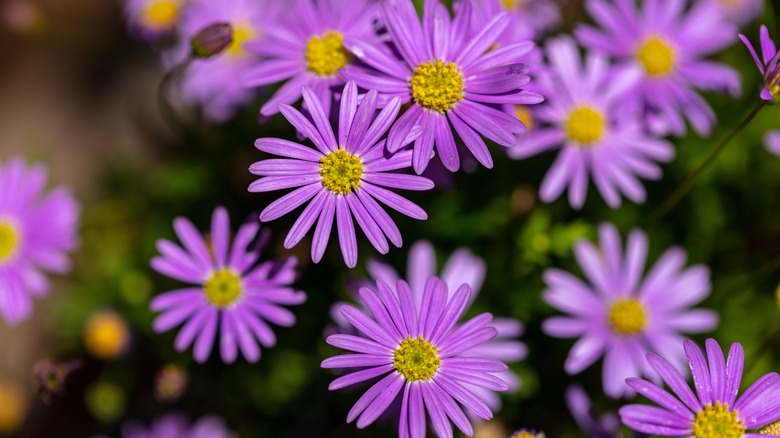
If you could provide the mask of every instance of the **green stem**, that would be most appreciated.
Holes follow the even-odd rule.
[[[711,165],[720,154],[731,142],[731,141],[745,129],[765,105],[764,101],[760,101],[756,106],[742,122],[724,139],[671,195],[649,216],[648,224],[656,224],[662,219],[680,202],[703,172]]]
[[[193,61],[193,57],[188,57],[185,61],[165,73],[158,88],[157,98],[159,110],[168,123],[181,133],[185,134],[189,131],[186,125],[178,116],[171,104],[169,98],[172,86],[175,82],[184,72],[190,65]]]

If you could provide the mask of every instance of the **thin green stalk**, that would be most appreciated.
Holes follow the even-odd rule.
[[[158,89],[157,97],[159,110],[163,117],[173,128],[186,135],[189,130],[184,122],[178,116],[171,104],[169,99],[171,88],[174,83],[183,73],[193,61],[193,57],[188,57],[185,61],[170,70],[163,76]]]
[[[756,106],[745,118],[707,157],[688,177],[649,217],[648,223],[653,225],[658,223],[662,219],[677,205],[688,192],[700,176],[715,160],[720,154],[732,141],[737,136],[745,129],[765,105],[762,100]]]

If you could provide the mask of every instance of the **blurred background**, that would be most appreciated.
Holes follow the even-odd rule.
[[[248,194],[248,166],[261,157],[252,144],[257,137],[294,135],[279,116],[262,126],[256,120],[263,97],[228,124],[208,124],[190,109],[182,108],[195,132],[179,136],[160,116],[155,95],[164,72],[155,49],[130,37],[124,25],[120,3],[110,0],[0,0],[0,162],[16,155],[48,165],[51,184],[71,186],[82,206],[81,241],[71,274],[56,279],[50,297],[36,301],[33,317],[13,329],[0,322],[0,437],[86,437],[98,434],[118,436],[126,419],[151,420],[169,412],[182,412],[193,420],[209,414],[219,415],[241,437],[360,436],[393,436],[393,424],[378,424],[363,432],[344,421],[359,392],[326,390],[333,373],[319,368],[320,361],[337,351],[324,343],[323,330],[331,322],[328,310],[333,301],[347,299],[347,279],[365,275],[364,264],[375,251],[362,239],[358,268],[348,272],[333,244],[320,265],[310,263],[307,240],[288,252],[281,244],[295,217],[290,215],[265,226],[273,231],[265,256],[298,255],[301,278],[295,285],[309,294],[306,304],[294,309],[299,321],[293,328],[276,330],[279,342],[256,365],[241,361],[226,367],[215,356],[204,365],[195,364],[189,352],[178,354],[173,349],[174,332],[157,335],[151,329],[150,297],[178,286],[148,268],[158,237],[172,238],[172,218],[183,215],[205,230],[214,206],[228,207],[234,225],[260,211],[275,195]],[[722,95],[706,95],[718,114],[719,126],[708,140],[692,134],[675,142],[678,157],[664,168],[664,180],[646,183],[650,197],[645,205],[627,204],[615,212],[594,195],[582,211],[573,211],[563,199],[549,206],[536,202],[537,187],[555,155],[549,154],[517,162],[494,150],[495,169],[456,173],[448,187],[410,197],[427,209],[429,220],[421,223],[394,214],[407,244],[384,258],[404,270],[409,244],[422,237],[436,244],[440,263],[457,247],[465,246],[488,262],[487,278],[471,315],[486,311],[523,320],[530,357],[511,367],[523,378],[520,392],[503,396],[504,408],[492,422],[477,427],[479,438],[504,437],[515,428],[530,427],[546,431],[548,437],[582,437],[563,402],[564,389],[577,381],[593,396],[597,410],[607,412],[621,405],[602,396],[599,364],[576,376],[566,376],[561,366],[573,340],[553,340],[540,333],[540,321],[556,312],[541,301],[543,269],[554,265],[578,273],[570,252],[574,240],[593,237],[600,222],[613,221],[625,234],[676,188],[715,145],[756,103],[760,78],[746,49],[736,44],[718,57],[743,73],[743,98],[736,101]],[[651,261],[671,245],[681,245],[689,252],[689,264],[702,263],[712,268],[713,292],[701,307],[718,309],[722,321],[714,336],[724,345],[738,340],[745,346],[749,381],[780,367],[780,315],[776,293],[780,275],[780,159],[765,150],[761,141],[767,129],[780,127],[780,110],[768,107],[719,159],[664,221],[649,228]],[[768,0],[764,15],[743,30],[755,42],[761,22],[777,37],[777,3]],[[578,0],[567,1],[561,31],[568,33],[575,22],[588,20]]]

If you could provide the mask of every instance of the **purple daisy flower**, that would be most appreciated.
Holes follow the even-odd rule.
[[[762,100],[772,103],[780,102],[780,51],[778,51],[774,42],[769,35],[769,31],[765,25],[762,25],[760,33],[761,55],[761,59],[750,42],[744,34],[739,34],[739,37],[749,50],[761,73],[764,77],[764,87],[762,88],[760,96]]]
[[[139,422],[135,421],[128,422],[122,429],[122,438],[231,438],[235,436],[226,426],[222,420],[213,416],[209,416],[202,418],[192,425],[183,415],[177,414],[169,414],[154,421],[148,428],[144,426]]]
[[[709,270],[700,265],[684,269],[686,254],[680,247],[667,250],[643,279],[648,247],[647,235],[635,229],[630,234],[623,254],[619,233],[613,224],[603,224],[599,229],[600,241],[598,248],[588,241],[578,241],[574,247],[574,254],[590,285],[568,273],[557,269],[549,269],[543,274],[547,287],[542,297],[548,304],[569,315],[549,318],[543,324],[543,331],[548,335],[561,338],[581,337],[570,352],[565,364],[567,374],[577,374],[595,362],[601,355],[605,356],[603,370],[603,385],[606,394],[614,398],[632,394],[624,384],[626,377],[645,375],[657,380],[656,376],[643,360],[647,352],[656,352],[672,359],[682,370],[683,358],[680,333],[700,333],[712,330],[717,325],[718,317],[715,311],[689,308],[704,299],[710,292]]]
[[[32,313],[32,298],[45,296],[48,292],[50,285],[45,273],[63,274],[71,270],[68,255],[78,244],[77,230],[80,208],[68,189],[59,187],[47,193],[43,192],[47,179],[47,171],[43,165],[27,166],[21,157],[14,157],[3,165],[0,161],[0,314],[9,325],[17,325]]]
[[[627,385],[657,404],[653,406],[634,404],[622,407],[619,412],[623,423],[632,429],[652,435],[699,438],[755,438],[771,436],[777,437],[776,430],[761,430],[759,434],[746,431],[758,429],[780,420],[780,374],[768,373],[753,384],[737,399],[744,366],[744,353],[741,343],[732,343],[727,361],[720,346],[714,339],[706,339],[706,353],[692,341],[686,339],[684,347],[693,379],[696,394],[688,387],[683,376],[663,358],[654,354],[647,354],[647,360],[671,389],[672,394],[655,384],[639,378],[630,378],[626,380]]]
[[[565,401],[569,410],[574,418],[576,423],[588,438],[620,438],[624,436],[621,432],[620,422],[617,414],[612,412],[599,416],[594,410],[590,399],[585,391],[578,385],[572,385],[566,389],[565,397]],[[639,438],[643,438],[647,436],[641,433],[636,433],[632,437]]]
[[[202,104],[206,116],[212,121],[224,121],[234,116],[238,108],[250,102],[255,95],[255,91],[241,83],[240,79],[257,57],[246,49],[251,42],[265,41],[266,28],[270,26],[280,6],[278,2],[267,0],[193,0],[182,16],[178,31],[181,44],[174,50],[177,63],[183,62],[192,52],[191,39],[209,25],[222,22],[230,23],[233,29],[232,42],[221,54],[205,59],[194,59],[187,68],[181,81],[181,93],[186,100]]]
[[[460,286],[464,284],[468,285],[472,292],[472,302],[478,295],[484,280],[486,272],[485,262],[465,248],[460,248],[455,251],[444,264],[439,278],[447,284],[448,298],[451,299]],[[482,345],[470,350],[471,354],[498,359],[506,363],[514,363],[523,360],[527,355],[527,346],[516,339],[524,332],[523,324],[514,318],[496,318],[490,325],[498,330],[496,337]],[[437,265],[435,248],[429,241],[418,241],[410,247],[406,279],[410,287],[416,308],[421,309],[427,279],[436,274]],[[370,260],[366,267],[373,282],[366,280],[360,282],[362,286],[371,286],[375,281],[380,281],[392,287],[402,278],[392,266],[377,260]],[[476,394],[495,412],[501,409],[501,400],[495,392],[477,386],[465,385]],[[338,310],[345,303],[341,302],[334,305],[331,312],[334,320],[339,327],[341,333],[356,334],[354,329]],[[494,374],[507,383],[509,392],[516,392],[520,386],[520,379],[511,369]]]
[[[485,420],[492,418],[491,410],[468,386],[476,386],[495,391],[506,391],[509,385],[494,375],[508,368],[500,361],[472,351],[497,335],[496,329],[490,326],[493,317],[487,312],[456,326],[471,299],[470,288],[465,283],[449,298],[447,283],[431,276],[425,284],[422,305],[419,309],[415,306],[412,291],[406,282],[398,281],[393,289],[381,281],[377,282],[378,293],[368,288],[360,289],[360,297],[372,317],[350,305],[343,305],[339,311],[363,336],[336,334],[326,338],[329,344],[354,353],[335,356],[322,361],[322,368],[356,368],[360,369],[335,379],[328,388],[332,391],[381,377],[357,402],[347,416],[347,423],[356,420],[359,429],[372,424],[398,397],[401,401],[399,437],[424,437],[426,433],[426,411],[431,420],[434,430],[439,437],[453,436],[450,420],[466,435],[473,435],[473,428],[463,411],[463,407]]]
[[[744,26],[754,21],[764,11],[764,0],[698,0],[701,1],[711,1],[721,8],[725,17],[730,21],[739,26]]]
[[[659,163],[671,160],[675,154],[671,143],[647,135],[641,123],[640,108],[632,95],[640,77],[634,68],[610,68],[606,58],[598,54],[590,53],[583,64],[577,45],[572,38],[563,37],[551,40],[545,48],[551,65],[537,84],[547,98],[546,102],[532,110],[533,116],[518,114],[522,118],[533,121],[533,129],[508,152],[515,159],[525,158],[555,148],[561,148],[561,152],[542,183],[539,198],[547,203],[556,200],[568,186],[569,202],[573,208],[582,208],[587,195],[589,174],[593,179],[597,189],[609,206],[617,209],[621,204],[621,192],[634,202],[643,203],[647,194],[639,178],[660,179],[662,172]]]
[[[525,132],[523,122],[499,109],[495,105],[512,104],[536,104],[543,100],[542,96],[522,89],[529,82],[528,67],[520,61],[535,46],[530,42],[521,42],[490,50],[510,21],[509,13],[499,13],[476,35],[470,32],[472,1],[463,2],[452,20],[446,7],[437,0],[425,0],[422,25],[411,0],[387,0],[382,3],[382,19],[402,60],[384,46],[355,38],[345,38],[344,44],[351,53],[372,68],[352,66],[341,70],[342,75],[366,89],[377,89],[385,99],[399,97],[402,104],[413,103],[389,131],[387,145],[389,152],[398,151],[415,126],[422,126],[422,135],[415,140],[413,151],[413,169],[419,174],[425,170],[435,148],[444,166],[451,171],[459,170],[460,160],[452,129],[478,161],[485,167],[492,168],[493,160],[481,135],[507,148],[515,144],[515,134]]]
[[[764,139],[764,143],[767,150],[775,155],[780,156],[780,130],[772,130],[767,132]]]
[[[376,6],[369,0],[329,0],[325,1],[293,0],[286,13],[279,18],[279,23],[268,31],[267,40],[250,46],[250,50],[263,58],[253,64],[243,77],[243,82],[249,86],[263,86],[283,81],[287,81],[261,108],[261,115],[270,116],[279,112],[279,104],[291,105],[300,100],[302,87],[310,87],[320,100],[326,115],[330,115],[332,100],[332,87],[342,88],[346,81],[338,74],[339,69],[351,64],[351,57],[341,42],[347,38],[371,38],[375,35],[373,26],[376,16]]]
[[[483,0],[474,2],[473,14],[477,17],[481,16],[480,22],[487,22],[493,17],[503,11],[508,11],[510,20],[504,31],[497,40],[498,47],[528,40],[534,40],[540,37],[542,33],[549,31],[559,24],[561,18],[560,13],[560,7],[555,1],[547,0]],[[473,0],[461,0],[461,2],[468,2]]]
[[[280,104],[280,111],[293,126],[312,141],[314,148],[278,138],[259,138],[255,144],[260,151],[286,158],[261,160],[250,167],[251,173],[263,177],[248,186],[250,192],[264,192],[292,188],[297,189],[267,206],[260,214],[261,221],[266,222],[279,218],[311,200],[287,235],[284,245],[289,249],[298,244],[312,226],[317,221],[311,250],[312,260],[317,264],[321,259],[327,246],[335,214],[341,250],[346,264],[350,269],[357,264],[357,243],[353,221],[353,217],[375,248],[383,255],[389,251],[388,240],[397,247],[402,247],[402,237],[396,225],[376,200],[412,218],[420,220],[427,219],[427,215],[419,206],[387,189],[426,190],[433,188],[433,183],[427,178],[393,172],[411,166],[412,151],[400,152],[388,158],[385,154],[385,140],[380,140],[395,119],[400,109],[400,98],[395,98],[376,116],[377,92],[371,89],[358,104],[357,86],[351,80],[344,89],[340,106],[337,138],[334,133],[323,107],[313,90],[307,87],[302,90],[304,102],[313,119],[313,124],[303,114],[286,104]],[[411,138],[420,133],[411,132]]]
[[[637,9],[635,0],[587,0],[586,7],[592,17],[604,29],[600,30],[587,25],[578,25],[575,33],[581,43],[589,49],[610,55],[623,64],[639,67],[644,76],[635,92],[646,108],[648,126],[654,133],[681,136],[686,132],[685,117],[700,136],[709,135],[716,121],[714,112],[696,90],[713,91],[728,90],[733,97],[741,93],[740,76],[736,70],[723,64],[703,59],[731,45],[737,32],[736,26],[726,21],[719,7],[709,1],[697,1],[688,9],[689,0],[643,0],[643,9]]]
[[[187,6],[188,0],[125,0],[124,5],[125,15],[128,26],[133,34],[142,39],[148,41],[155,41],[170,35],[175,29],[182,14],[183,10]]]
[[[226,363],[232,363],[237,359],[238,349],[249,362],[259,361],[261,354],[258,343],[267,348],[275,346],[276,338],[268,323],[289,327],[295,324],[295,315],[281,306],[298,305],[305,301],[306,293],[292,289],[290,285],[296,278],[296,259],[292,257],[255,264],[260,256],[259,249],[250,249],[250,245],[257,235],[260,227],[255,221],[240,226],[231,246],[229,215],[221,206],[213,212],[210,234],[205,240],[190,221],[181,217],[174,220],[174,229],[184,247],[163,238],[156,243],[161,255],[152,259],[151,266],[161,274],[193,285],[156,296],[150,303],[150,309],[161,314],[153,322],[154,332],[165,332],[183,323],[183,327],[176,338],[175,347],[177,351],[185,351],[194,341],[194,358],[201,363],[209,359],[215,339],[219,333],[221,358]]]

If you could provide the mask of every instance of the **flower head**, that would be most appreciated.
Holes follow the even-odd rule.
[[[780,420],[780,375],[773,373],[766,374],[753,384],[737,399],[743,372],[744,352],[740,343],[731,344],[727,361],[719,344],[713,339],[706,339],[706,354],[691,340],[684,341],[684,350],[690,367],[696,394],[687,385],[682,375],[662,357],[651,353],[647,355],[647,361],[669,387],[673,393],[668,392],[655,384],[640,378],[630,378],[626,380],[627,385],[657,404],[659,407],[635,404],[622,407],[619,412],[623,423],[634,430],[653,435],[700,438],[727,438],[760,437],[759,433],[748,433]]]
[[[743,26],[752,22],[763,12],[765,0],[702,0],[705,1],[710,1],[716,4],[722,11],[725,17],[730,21],[739,26]]]
[[[638,67],[643,74],[635,92],[647,110],[647,124],[654,133],[682,136],[686,131],[686,117],[699,135],[709,135],[715,123],[715,115],[710,107],[696,90],[728,90],[733,96],[740,95],[740,77],[736,70],[704,58],[732,44],[737,31],[734,25],[726,21],[719,7],[711,1],[690,1],[644,0],[640,11],[633,0],[587,0],[586,7],[592,17],[603,29],[597,29],[587,25],[579,25],[575,33],[580,42],[589,49],[610,55],[622,64]],[[710,29],[719,29],[714,34]]]
[[[484,0],[480,1],[462,0],[458,2],[463,6],[468,3],[472,14],[479,24],[483,24],[502,11],[508,11],[510,20],[504,31],[498,38],[496,42],[498,47],[529,40],[536,40],[544,33],[551,30],[559,24],[561,18],[560,7],[554,0]]]
[[[294,248],[317,221],[312,247],[312,260],[319,262],[326,248],[335,216],[341,250],[346,264],[351,268],[357,264],[357,246],[353,217],[377,250],[383,254],[389,251],[388,240],[397,247],[401,247],[402,239],[397,226],[376,200],[412,218],[423,220],[428,217],[421,208],[387,189],[428,190],[434,186],[430,180],[416,175],[407,175],[393,172],[411,166],[412,153],[405,150],[389,157],[385,153],[385,141],[381,139],[400,110],[400,99],[394,99],[376,116],[377,94],[375,90],[368,92],[358,106],[357,86],[351,81],[344,88],[340,107],[337,138],[322,105],[312,89],[305,87],[302,91],[305,104],[313,119],[313,123],[300,112],[285,104],[280,105],[281,112],[298,131],[305,134],[314,144],[314,148],[277,138],[260,138],[255,143],[259,150],[285,158],[259,161],[249,168],[252,173],[262,177],[249,186],[251,192],[264,192],[292,188],[297,189],[275,201],[261,212],[260,219],[265,222],[276,219],[309,202],[288,234],[284,244],[286,248]]]
[[[131,336],[129,326],[123,317],[112,311],[101,311],[92,315],[86,322],[84,329],[84,344],[89,353],[95,357],[107,360],[115,359],[126,353],[129,347]]]
[[[605,393],[614,398],[631,393],[622,382],[628,377],[643,375],[658,379],[645,364],[643,358],[648,351],[657,352],[670,358],[682,369],[683,353],[680,347],[681,333],[700,333],[713,329],[717,324],[717,314],[710,310],[688,308],[704,299],[710,292],[709,272],[705,266],[695,266],[684,270],[685,252],[678,248],[667,250],[647,274],[643,276],[648,248],[647,236],[639,230],[631,231],[623,253],[619,234],[612,224],[603,224],[600,229],[600,240],[598,248],[588,241],[578,241],[574,248],[575,257],[590,283],[585,283],[568,273],[557,269],[548,269],[543,276],[548,287],[542,296],[548,304],[568,314],[564,317],[551,317],[543,323],[543,331],[551,336],[564,338],[579,337],[566,360],[565,369],[568,374],[577,374],[604,355],[603,382]]]
[[[188,0],[126,0],[124,5],[126,20],[131,31],[138,37],[147,41],[155,41],[171,35],[179,23],[183,12],[187,6]]]
[[[451,171],[459,170],[460,160],[452,129],[478,161],[486,167],[492,167],[493,161],[482,136],[508,148],[516,143],[515,135],[527,129],[519,119],[496,108],[497,104],[534,104],[543,101],[542,97],[523,88],[530,80],[527,66],[520,61],[533,47],[533,43],[525,41],[489,50],[510,22],[507,11],[496,15],[476,34],[470,31],[470,2],[464,2],[451,20],[446,7],[437,0],[425,1],[422,25],[411,0],[389,0],[382,3],[382,17],[401,60],[384,46],[355,38],[346,38],[343,43],[351,53],[371,68],[351,66],[342,70],[342,75],[364,88],[377,89],[384,101],[396,97],[411,105],[389,131],[387,146],[390,152],[398,151],[415,126],[422,126],[422,134],[414,141],[413,166],[418,175],[423,172],[431,159],[434,146],[444,166]]]
[[[496,329],[490,326],[492,315],[485,313],[457,326],[471,299],[470,288],[464,284],[450,298],[445,281],[431,276],[426,283],[421,307],[415,306],[411,289],[405,281],[398,281],[394,289],[379,280],[376,291],[362,287],[360,297],[370,314],[349,305],[343,305],[340,310],[345,319],[359,331],[359,335],[335,334],[326,338],[329,344],[353,352],[329,358],[322,362],[322,368],[355,368],[359,369],[334,380],[328,389],[336,390],[370,380],[381,378],[361,397],[348,414],[347,422],[357,421],[357,427],[363,428],[371,424],[398,398],[401,402],[399,437],[424,437],[426,433],[426,411],[438,436],[453,436],[449,418],[464,434],[471,435],[474,430],[459,404],[486,420],[492,417],[490,409],[469,387],[476,386],[495,391],[506,391],[509,385],[495,375],[508,367],[501,362],[473,350],[496,336]]]
[[[300,99],[302,86],[311,88],[320,101],[326,115],[330,115],[334,87],[342,88],[346,82],[338,73],[340,68],[350,65],[353,59],[343,44],[344,39],[353,37],[362,38],[374,38],[373,23],[376,17],[376,6],[367,0],[335,0],[329,1],[293,0],[290,6],[279,19],[281,25],[271,28],[264,43],[250,45],[250,49],[260,57],[246,73],[242,79],[247,86],[263,86],[283,81],[287,82],[261,107],[261,115],[268,116],[276,114],[279,110],[279,104],[293,104]]]
[[[21,158],[13,158],[4,164],[0,162],[0,314],[9,325],[16,325],[32,313],[32,298],[46,295],[50,286],[44,272],[65,273],[71,269],[68,255],[77,245],[77,230],[79,215],[79,206],[66,188],[57,188],[48,193],[43,192],[47,178],[47,170],[41,165],[27,166]]]
[[[184,324],[175,341],[177,351],[183,351],[194,342],[194,357],[199,362],[207,361],[215,340],[219,332],[221,358],[226,363],[235,362],[239,350],[249,362],[259,361],[261,353],[258,343],[269,349],[275,344],[276,338],[268,323],[289,327],[295,323],[295,315],[282,306],[297,305],[305,302],[306,294],[290,287],[296,276],[295,268],[296,260],[292,257],[256,264],[260,256],[259,249],[249,249],[259,230],[259,223],[249,222],[240,227],[231,245],[229,217],[227,211],[220,207],[213,212],[210,236],[204,239],[189,220],[178,217],[174,222],[174,228],[184,248],[163,238],[156,243],[161,254],[151,261],[152,267],[159,273],[191,285],[185,288],[163,293],[153,299],[150,306],[153,311],[162,313],[154,320],[153,328],[157,332],[165,332],[180,324]]]
[[[547,203],[559,198],[568,185],[569,202],[575,209],[583,206],[587,195],[589,175],[600,193],[610,207],[617,208],[621,205],[621,193],[635,202],[644,202],[647,193],[638,178],[659,179],[662,173],[659,163],[669,161],[674,155],[674,148],[670,143],[650,136],[643,131],[640,109],[633,92],[638,83],[637,69],[627,68],[610,68],[604,56],[591,53],[583,63],[575,42],[569,38],[562,37],[550,41],[545,47],[550,65],[537,84],[547,99],[542,105],[534,107],[526,117],[533,122],[533,128],[508,153],[513,158],[524,158],[552,149],[561,148],[561,152],[542,183],[539,197]]]
[[[124,425],[122,429],[122,438],[171,438],[175,437],[198,438],[232,438],[234,435],[227,427],[222,420],[214,416],[208,416],[203,418],[192,424],[182,415],[178,414],[170,414],[156,420],[147,428],[137,421],[131,421]]]
[[[764,84],[760,95],[761,99],[773,104],[780,102],[780,54],[774,42],[769,35],[769,31],[765,25],[762,25],[760,33],[761,57],[759,57],[755,49],[746,36],[740,34],[739,37],[749,50],[756,64],[764,78]]]

